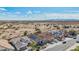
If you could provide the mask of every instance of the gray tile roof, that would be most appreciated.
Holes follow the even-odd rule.
[[[22,50],[20,49],[25,48],[25,50],[27,46],[30,41],[30,39],[26,36],[22,37],[15,38],[10,40],[10,42],[14,47],[15,45],[16,50]]]

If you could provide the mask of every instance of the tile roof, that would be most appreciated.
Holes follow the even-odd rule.
[[[30,41],[30,39],[26,36],[22,37],[15,38],[10,40],[10,43],[18,50],[19,50],[27,46]]]
[[[54,38],[52,34],[47,32],[43,32],[45,33],[42,33],[38,35],[42,40],[46,40],[50,41],[54,39],[52,38]]]
[[[1,38],[0,42],[0,46],[4,48],[10,49],[14,49],[13,46],[10,45],[7,40],[2,40]]]

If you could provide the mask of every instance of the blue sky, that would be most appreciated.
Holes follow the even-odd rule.
[[[68,19],[72,20],[71,19],[75,20],[79,20],[79,7],[0,7],[0,20],[51,20],[49,19],[54,20],[70,20]]]

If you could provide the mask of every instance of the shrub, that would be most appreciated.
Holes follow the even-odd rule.
[[[71,49],[71,51],[79,51],[79,47],[78,45],[75,49]]]
[[[26,36],[28,32],[26,30],[23,35]]]

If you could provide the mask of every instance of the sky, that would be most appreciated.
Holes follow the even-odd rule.
[[[66,21],[73,20],[77,21],[75,20],[79,21],[79,7],[0,7],[0,20],[33,20],[31,21],[36,20],[36,21],[41,20],[51,20],[60,21],[60,20],[64,21],[68,20]]]

